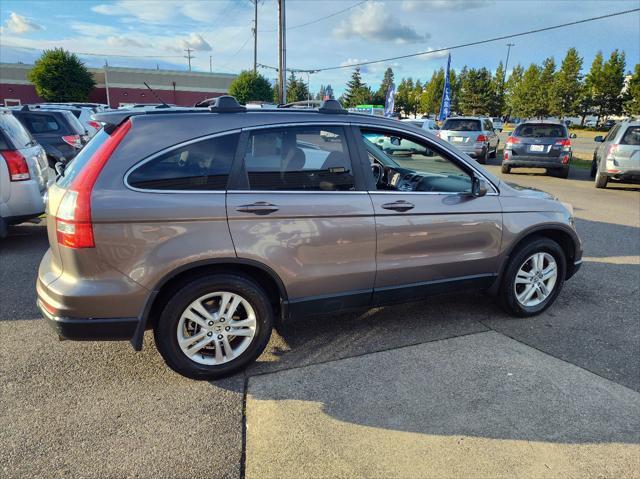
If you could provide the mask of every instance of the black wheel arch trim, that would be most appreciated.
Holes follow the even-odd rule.
[[[162,288],[170,281],[186,271],[206,266],[222,265],[227,264],[232,265],[249,266],[259,269],[271,277],[277,285],[282,301],[283,315],[286,314],[286,307],[288,303],[288,297],[286,289],[283,282],[277,273],[270,267],[258,261],[244,258],[229,257],[227,258],[215,258],[188,263],[184,264],[168,273],[160,279],[147,297],[145,304],[140,315],[137,328],[131,340],[131,344],[136,351],[141,351],[144,335],[151,310],[156,299]]]

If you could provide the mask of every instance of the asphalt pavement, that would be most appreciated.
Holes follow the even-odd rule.
[[[10,237],[0,241],[0,426],[0,476],[5,477],[295,477],[305,463],[320,476],[356,476],[377,472],[389,477],[425,475],[498,475],[516,471],[523,477],[635,477],[640,469],[639,429],[640,353],[640,190],[637,185],[616,185],[597,191],[586,170],[575,169],[568,180],[547,177],[534,170],[515,170],[506,180],[543,189],[574,205],[585,252],[585,266],[566,285],[556,304],[538,318],[518,319],[507,316],[484,294],[444,296],[410,304],[291,322],[275,333],[265,353],[247,372],[216,383],[188,381],[165,368],[148,333],[142,353],[133,352],[128,343],[59,342],[38,316],[35,306],[34,282],[39,260],[48,245],[43,226],[27,225],[12,228]],[[428,469],[407,466],[426,453],[432,460]],[[497,164],[488,167],[500,176]],[[312,445],[328,445],[324,452]]]

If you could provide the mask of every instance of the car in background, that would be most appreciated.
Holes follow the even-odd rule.
[[[595,188],[606,188],[609,180],[624,182],[640,182],[640,121],[626,120],[615,125],[606,136],[597,136],[593,139],[599,144],[594,152],[591,170],[591,175],[595,180]]]
[[[597,126],[597,120],[588,120],[585,122],[585,126],[587,127],[596,128]]]
[[[436,121],[428,118],[422,119],[404,119],[400,121],[404,122],[409,123],[435,135],[437,135],[440,129]]]
[[[567,178],[569,173],[572,154],[571,141],[566,125],[562,122],[553,120],[528,120],[519,124],[507,139],[504,149],[502,165],[502,173],[508,174],[513,168],[522,167],[538,167],[545,168],[547,173],[563,178]]]
[[[616,121],[611,119],[608,119],[603,123],[602,127],[606,129],[606,130],[610,130],[616,123]]]
[[[99,131],[102,126],[99,122],[95,121],[92,117],[95,112],[93,108],[86,106],[75,106],[75,105],[43,103],[43,104],[34,105],[34,108],[38,109],[55,110],[62,110],[71,112],[78,120],[83,127],[89,138],[93,137],[97,131]]]
[[[77,340],[128,340],[140,351],[146,329],[153,329],[155,344],[169,367],[190,378],[216,379],[242,369],[257,358],[268,343],[276,318],[283,320],[417,300],[430,294],[478,289],[492,292],[509,313],[522,317],[540,314],[555,302],[566,279],[574,275],[582,263],[582,247],[574,226],[572,208],[539,191],[512,188],[449,144],[417,128],[386,118],[347,113],[335,100],[326,101],[319,109],[300,111],[284,108],[266,111],[246,110],[233,97],[223,96],[209,109],[122,110],[96,115],[106,125],[49,189],[47,210],[50,249],[43,255],[36,284],[38,307],[50,326],[61,336]],[[370,141],[382,136],[414,143],[416,152],[408,167],[394,161]],[[337,138],[325,143],[320,132],[330,130]]]
[[[496,155],[499,143],[499,138],[490,119],[483,117],[462,116],[449,118],[442,124],[439,134],[440,138],[450,143],[471,157],[476,159],[480,164],[486,164],[489,157],[495,157]]]
[[[7,236],[8,225],[17,224],[41,215],[45,209],[44,196],[53,175],[49,169],[45,152],[23,125],[18,121],[9,109],[0,108],[0,238]]]
[[[494,129],[494,130],[502,132],[504,125],[503,121],[502,119],[498,117],[491,118]]]
[[[74,158],[83,147],[87,140],[87,136],[83,127],[71,112],[63,110],[33,109],[25,106],[19,109],[14,109],[13,114],[26,128],[37,141],[46,149],[50,167],[55,169],[55,164],[60,161],[65,163]],[[56,152],[50,155],[49,152]]]

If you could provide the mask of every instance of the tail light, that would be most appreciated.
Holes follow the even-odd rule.
[[[100,123],[92,120],[91,120],[87,122],[90,126],[97,130],[100,130],[102,126],[101,125]]]
[[[513,136],[509,136],[506,141],[506,145],[511,145],[520,143],[520,142],[519,138]]]
[[[506,150],[503,154],[503,157],[504,161],[508,161],[509,159],[509,154]]]
[[[617,144],[611,144],[608,148],[606,157],[612,156],[615,154],[618,149],[619,145]]]
[[[476,138],[476,142],[486,142],[487,140],[487,136],[483,134],[481,134]]]
[[[82,148],[82,143],[80,135],[68,135],[66,136],[62,136],[62,140],[64,141],[71,146],[79,149]]]
[[[100,146],[74,179],[62,198],[56,214],[56,227],[58,244],[72,248],[90,248],[95,247],[91,214],[91,194],[96,181],[102,169],[118,145],[131,128],[131,122],[127,121],[117,128],[107,140]]]
[[[557,140],[555,143],[556,146],[562,146],[563,151],[567,151],[571,150],[571,140],[569,139],[560,139],[562,140]]]
[[[7,150],[0,152],[0,154],[4,159],[7,165],[11,182],[30,180],[30,175],[28,165],[26,160],[22,154],[19,151]]]
[[[567,164],[569,162],[569,158],[570,159],[568,154],[565,154],[563,157],[562,162],[563,164]]]

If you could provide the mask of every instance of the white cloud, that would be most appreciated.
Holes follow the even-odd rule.
[[[368,59],[348,58],[348,59],[340,63],[340,67],[341,66],[345,67],[368,61]],[[367,65],[364,65],[359,67],[361,73],[363,74],[368,73],[369,70]],[[353,68],[355,69],[355,65]]]
[[[219,17],[221,12],[235,6],[234,1],[239,5],[239,0],[229,0],[226,5],[222,2],[190,0],[120,0],[110,4],[101,4],[91,7],[93,11],[104,15],[121,16],[135,19],[145,23],[174,23],[180,15],[197,22],[205,23]]]
[[[419,59],[427,61],[430,61],[447,57],[449,53],[449,50],[442,50],[444,51],[439,51],[432,53],[426,53],[417,57]],[[425,51],[427,52],[431,52],[435,50],[440,50],[440,48],[435,49],[430,47]]]
[[[114,35],[119,31],[117,29],[111,26],[106,25],[83,22],[71,22],[70,25],[71,29],[80,33],[87,36],[95,36]]]
[[[403,0],[401,7],[405,12],[426,12],[436,10],[447,10],[451,11],[462,10],[466,10],[474,8],[480,8],[491,4],[493,0],[412,0]]]
[[[344,21],[334,30],[334,34],[340,38],[345,38],[360,37],[367,40],[402,43],[407,43],[418,42],[426,40],[431,36],[428,33],[420,34],[410,26],[401,23],[400,20],[391,14],[389,9],[382,3],[367,3],[362,9],[358,9],[348,19]]]
[[[2,28],[3,34],[5,31],[19,35],[33,31],[43,30],[42,26],[32,21],[25,17],[14,12],[12,12]]]
[[[183,49],[190,48],[197,51],[211,51],[212,49],[211,45],[199,34],[195,33],[191,33],[188,38],[182,38],[179,42]]]
[[[150,48],[152,45],[148,43],[139,41],[135,39],[129,37],[121,36],[109,36],[106,41],[109,46],[125,48],[129,47],[142,48]]]

